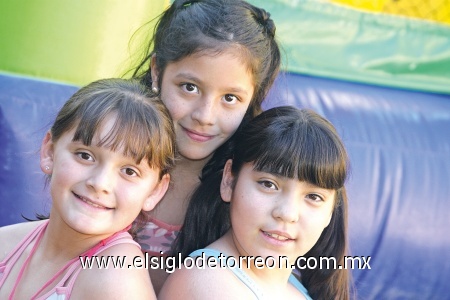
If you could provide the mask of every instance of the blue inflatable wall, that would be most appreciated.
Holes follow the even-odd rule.
[[[450,217],[450,96],[393,89],[292,74],[281,74],[266,103],[266,108],[285,104],[314,109],[334,123],[346,144],[351,160],[352,170],[348,185],[350,204],[350,241],[353,256],[370,256],[370,269],[352,270],[358,299],[449,299],[450,287],[446,281],[450,276]],[[2,143],[0,186],[0,226],[23,221],[22,215],[31,218],[37,213],[48,213],[51,205],[43,174],[39,168],[39,148],[41,139],[59,108],[78,87],[9,76],[0,76],[0,135]]]
[[[74,86],[53,83],[51,82],[4,75],[0,75],[0,140],[2,144],[2,154],[0,158],[0,166],[2,171],[0,175],[0,226],[24,221],[23,217],[33,218],[36,213],[49,213],[51,204],[48,191],[44,191],[45,183],[45,178],[39,166],[39,152],[40,144],[45,133],[53,122],[57,112],[65,102],[78,88]]]
[[[358,299],[449,299],[450,287],[445,281],[450,278],[450,156],[450,96],[393,89],[292,74],[280,76],[266,106],[277,106],[287,103],[295,106],[313,109],[329,119],[338,129],[348,149],[352,168],[348,186],[350,208],[349,221],[351,254],[355,256],[371,256],[370,269],[359,270],[355,269],[353,273]]]

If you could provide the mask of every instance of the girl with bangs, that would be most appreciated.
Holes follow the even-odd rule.
[[[170,178],[169,173],[174,164],[174,130],[168,112],[160,101],[152,97],[145,86],[134,80],[108,79],[92,83],[80,89],[67,101],[58,114],[54,123],[43,139],[40,154],[40,167],[47,176],[52,200],[51,212],[48,219],[0,228],[0,299],[156,299],[147,270],[126,267],[133,264],[135,258],[143,258],[139,245],[132,238],[128,231],[136,217],[144,212],[152,210],[166,192]],[[123,267],[113,266],[113,262],[109,261],[110,266],[86,263],[94,258],[122,258]],[[82,267],[83,261],[88,267]]]
[[[187,211],[185,226],[179,236],[184,242],[179,251],[202,263],[200,268],[191,265],[176,271],[169,277],[160,294],[161,299],[349,299],[349,271],[342,269],[303,269],[304,263],[298,264],[298,257],[308,258],[333,257],[338,265],[344,265],[344,256],[347,251],[347,200],[344,184],[347,176],[348,162],[346,151],[334,127],[326,119],[311,111],[288,106],[273,108],[262,113],[245,126],[237,134],[233,158],[226,162],[221,181],[217,182],[211,195],[203,200],[204,206]],[[293,271],[297,267],[302,269]]]

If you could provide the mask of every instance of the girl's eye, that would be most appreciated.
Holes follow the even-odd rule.
[[[225,102],[229,104],[233,104],[237,102],[238,100],[239,99],[235,96],[231,94],[226,94],[224,97]]]
[[[80,158],[84,160],[90,161],[94,161],[93,157],[88,153],[84,152],[77,152],[76,155]]]
[[[275,183],[272,182],[267,180],[262,180],[257,182],[259,183],[259,184],[265,188],[274,190],[278,190],[278,188],[275,184]]]
[[[306,198],[312,201],[313,202],[319,202],[323,201],[323,198],[320,196],[316,194],[310,194],[306,195]]]
[[[191,93],[198,93],[198,88],[195,84],[189,83],[184,83],[186,84],[182,84],[182,87],[186,92]]]
[[[130,176],[135,177],[133,176],[138,176],[138,174],[134,169],[130,168],[124,168],[124,171],[123,169],[124,173],[128,176]]]

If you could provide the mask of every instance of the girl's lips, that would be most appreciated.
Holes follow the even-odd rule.
[[[193,140],[197,142],[205,142],[210,140],[214,138],[216,136],[197,132],[195,131],[190,130],[181,126],[188,136]]]
[[[111,208],[106,207],[99,203],[97,203],[88,198],[86,198],[75,193],[73,193],[75,197],[92,207],[99,209],[102,209],[107,210]]]
[[[273,231],[263,231],[264,230],[261,231],[264,237],[271,242],[278,244],[285,244],[283,243],[294,241],[294,239],[288,234],[283,232]]]

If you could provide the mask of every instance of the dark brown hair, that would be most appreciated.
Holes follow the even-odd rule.
[[[338,264],[343,265],[344,256],[347,252],[347,215],[348,203],[344,184],[346,180],[349,166],[346,150],[335,129],[329,121],[312,111],[304,109],[300,110],[291,106],[273,108],[262,113],[237,132],[233,157],[232,172],[237,179],[243,164],[251,162],[256,170],[305,181],[323,188],[336,190],[336,198],[330,224],[325,228],[316,244],[303,256],[315,257],[319,260],[321,256],[334,257]],[[187,257],[192,251],[205,247],[225,234],[231,228],[229,203],[222,201],[220,194],[220,183],[223,172],[212,172],[207,181],[202,181],[201,186],[207,184],[211,194],[198,197],[194,194],[189,206],[183,227],[174,244],[173,251]],[[301,280],[313,299],[349,299],[349,270],[319,269],[301,269]]]
[[[151,86],[152,81],[150,67],[152,55],[156,53],[156,67],[160,74],[158,78],[158,86],[161,87],[164,72],[168,64],[179,61],[188,56],[198,53],[217,54],[232,48],[239,51],[242,59],[253,75],[255,91],[247,113],[253,117],[261,112],[261,104],[278,74],[281,61],[279,48],[275,38],[276,27],[268,12],[263,9],[256,7],[245,1],[239,0],[175,0],[171,6],[162,14],[154,30],[153,38],[147,46],[146,55],[134,72],[133,77],[140,78],[147,86]]]

